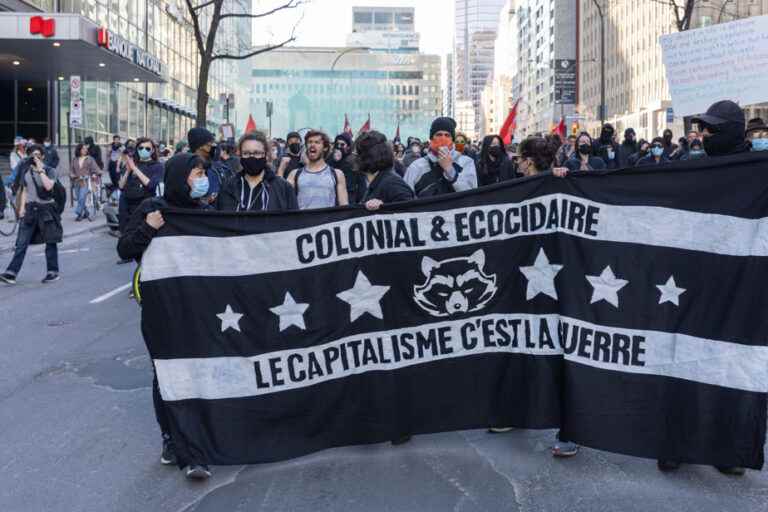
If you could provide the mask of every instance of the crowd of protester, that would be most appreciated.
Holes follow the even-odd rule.
[[[125,141],[115,134],[104,156],[91,137],[77,145],[69,170],[75,200],[75,222],[92,218],[86,199],[105,171],[109,177],[108,194],[117,200],[119,222],[115,229],[121,263],[141,260],[142,254],[165,221],[161,212],[168,207],[234,212],[281,211],[360,205],[374,212],[386,204],[465,191],[549,172],[561,178],[573,172],[661,166],[680,161],[717,157],[749,151],[768,151],[768,127],[760,118],[745,123],[742,108],[730,101],[720,101],[692,122],[697,126],[675,142],[670,129],[651,140],[637,139],[633,128],[626,129],[620,141],[613,126],[606,123],[595,140],[585,131],[562,139],[557,134],[538,134],[507,145],[499,134],[490,134],[475,143],[457,129],[455,120],[445,117],[434,119],[426,142],[410,136],[404,144],[399,140],[390,141],[379,131],[367,131],[355,139],[347,132],[333,138],[319,130],[309,130],[303,137],[295,131],[271,140],[257,130],[238,139],[217,142],[213,134],[204,128],[191,128],[185,141],[172,148],[146,137]],[[45,242],[47,269],[44,284],[59,280],[57,245],[62,238],[60,197],[57,173],[60,157],[47,138],[43,145],[17,138],[10,159],[12,174],[5,182],[12,188],[21,222],[14,255],[0,281],[14,285],[30,243]],[[154,394],[156,414],[163,436],[162,463],[183,466],[189,478],[208,478],[209,468],[194,461],[179,461],[174,451],[163,404],[155,379]],[[559,438],[552,450],[554,456],[576,456],[579,446]],[[677,461],[658,461],[660,470],[677,469]],[[729,474],[743,474],[742,468],[718,468]],[[510,428],[495,425],[491,432],[504,432]],[[6,193],[0,194],[1,213]]]

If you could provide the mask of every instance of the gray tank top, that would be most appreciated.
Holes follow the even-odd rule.
[[[298,190],[297,201],[300,209],[308,209],[332,207],[336,205],[336,181],[335,172],[330,166],[326,166],[323,170],[316,172],[309,171],[307,168],[302,168],[297,180]]]

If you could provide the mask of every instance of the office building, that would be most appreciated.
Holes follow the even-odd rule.
[[[415,9],[406,7],[401,8],[381,7],[353,7],[353,24],[352,33],[347,36],[347,47],[363,47],[378,50],[413,52],[419,52],[419,35],[415,30]]]
[[[49,136],[62,145],[68,142],[68,116],[79,117],[80,121],[71,132],[74,143],[91,134],[99,143],[107,143],[115,132],[125,138],[146,135],[168,143],[181,140],[195,123],[198,57],[191,25],[185,6],[180,0],[148,0],[144,2],[60,0],[38,0],[34,1],[0,0],[0,21],[0,53],[10,58],[0,60],[0,94],[12,99],[0,113],[0,147],[8,149],[15,134],[39,139]],[[222,60],[214,65],[209,83],[209,128],[216,130],[228,113],[219,98],[233,93],[238,84],[237,63]],[[250,23],[235,19],[221,24],[216,44],[229,48],[251,44]],[[70,104],[71,76],[79,76],[80,110]],[[229,3],[227,8],[237,12],[250,8],[250,1]]]
[[[453,103],[458,112],[458,100],[471,100],[475,116],[471,131],[477,134],[481,128],[481,94],[487,82],[492,77],[494,58],[494,46],[499,15],[505,0],[455,0],[455,24],[453,62],[454,88]],[[464,129],[469,130],[468,125]]]

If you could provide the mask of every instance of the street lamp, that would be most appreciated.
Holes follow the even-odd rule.
[[[355,51],[368,51],[372,48],[366,47],[350,47],[340,52],[333,62],[330,68],[330,71],[333,72],[338,62],[343,56]]]
[[[601,67],[601,97],[600,112],[601,128],[605,123],[606,111],[605,104],[605,17],[602,8],[597,0],[592,0],[595,6],[601,19],[601,27],[600,31],[601,39],[600,53],[601,53],[600,59]]]

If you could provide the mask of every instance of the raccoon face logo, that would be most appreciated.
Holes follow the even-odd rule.
[[[479,250],[467,258],[457,258],[440,261],[427,257],[422,258],[421,269],[427,280],[422,284],[414,287],[414,297],[416,304],[432,315],[438,317],[451,316],[480,310],[493,298],[497,290],[495,275],[489,275],[484,272],[485,254],[483,250]]]

